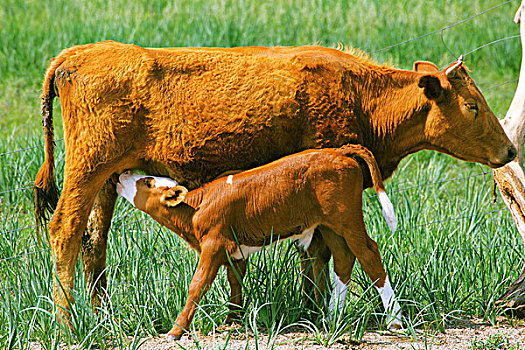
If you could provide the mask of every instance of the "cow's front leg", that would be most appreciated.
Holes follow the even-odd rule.
[[[92,288],[92,301],[94,306],[98,305],[105,289],[107,284],[106,275],[106,255],[108,231],[109,231],[117,197],[115,186],[115,179],[109,178],[98,193],[85,230],[82,237],[82,253],[88,285]]]

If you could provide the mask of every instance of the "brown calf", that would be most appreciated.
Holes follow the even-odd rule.
[[[339,147],[345,144],[362,144],[375,155],[383,178],[388,178],[405,156],[423,149],[437,150],[467,161],[473,161],[498,167],[514,158],[516,151],[461,62],[440,71],[430,62],[415,62],[413,72],[378,65],[364,58],[322,47],[173,48],[153,49],[113,42],[104,42],[72,47],[61,52],[50,64],[43,83],[42,106],[46,148],[46,159],[35,180],[35,200],[37,217],[42,220],[56,207],[49,229],[51,250],[56,262],[56,274],[65,290],[65,295],[55,287],[55,302],[67,308],[69,291],[73,286],[73,273],[78,253],[82,249],[87,275],[105,285],[107,235],[117,195],[107,179],[128,169],[140,169],[147,173],[177,179],[190,188],[195,188],[231,169],[248,169],[309,148]],[[64,127],[65,159],[63,190],[59,200],[55,182],[52,108],[55,95],[60,97]]]
[[[383,212],[390,226],[395,230],[395,217],[392,205],[385,193],[379,170],[371,152],[360,146],[347,146],[340,149],[309,150],[283,158],[267,165],[216,180],[190,192],[170,179],[135,174],[127,172],[120,175],[117,191],[139,209],[149,214],[161,224],[176,232],[200,253],[199,265],[190,285],[187,303],[167,337],[177,340],[189,326],[198,303],[215,278],[220,266],[225,265],[232,292],[231,305],[242,305],[241,286],[235,275],[236,270],[242,281],[246,267],[244,259],[270,241],[271,231],[280,239],[295,238],[305,247],[309,246],[315,227],[319,229],[334,258],[334,266],[336,277],[336,289],[330,304],[331,312],[337,303],[342,309],[352,268],[356,257],[379,291],[386,308],[393,307],[394,314],[389,323],[394,326],[401,326],[400,308],[394,298],[393,292],[382,264],[377,244],[367,235],[362,212],[363,173],[357,159],[363,159],[368,166],[374,186],[383,207]]]

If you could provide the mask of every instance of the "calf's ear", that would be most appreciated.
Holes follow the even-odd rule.
[[[425,75],[420,78],[418,85],[421,88],[423,88],[423,91],[426,97],[433,100],[438,100],[442,96],[443,92],[443,88],[439,80],[436,76],[430,75]]]
[[[439,69],[434,63],[426,61],[415,61],[413,65],[413,70],[417,72],[426,72],[430,73],[439,72]]]
[[[168,207],[174,207],[183,201],[186,196],[188,192],[188,191],[185,187],[178,185],[179,186],[172,187],[165,190],[163,192],[160,198],[160,203]]]

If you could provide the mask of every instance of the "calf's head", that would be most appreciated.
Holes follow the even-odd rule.
[[[178,185],[177,182],[169,178],[141,175],[128,172],[124,172],[119,177],[119,182],[117,185],[117,193],[127,199],[133,205],[137,208],[151,215],[155,214],[162,208],[174,207],[183,201],[188,191],[185,187]]]
[[[491,110],[482,94],[468,73],[460,58],[441,72],[434,64],[427,62],[417,62],[413,65],[415,71],[423,73],[419,79],[418,85],[422,93],[429,102],[430,109],[424,127],[424,134],[430,148],[443,152],[466,161],[477,162],[496,168],[504,165],[514,159],[517,153],[516,149],[506,135],[498,120]]]

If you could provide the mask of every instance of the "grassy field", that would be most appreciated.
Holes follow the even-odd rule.
[[[31,341],[55,349],[60,342],[82,348],[124,346],[137,347],[139,343],[126,340],[168,332],[184,302],[198,256],[177,237],[119,199],[110,234],[108,256],[108,297],[96,314],[91,307],[80,267],[78,271],[72,329],[60,331],[51,300],[51,258],[47,243],[39,245],[34,234],[30,186],[43,159],[43,134],[40,126],[39,87],[49,60],[67,46],[110,39],[146,46],[220,46],[320,44],[326,46],[342,45],[360,47],[378,61],[388,61],[400,68],[411,69],[413,61],[425,59],[444,67],[457,56],[499,39],[520,34],[512,19],[518,3],[512,2],[466,22],[406,44],[378,52],[388,46],[435,31],[497,5],[504,1],[473,0],[469,1],[375,0],[357,1],[331,0],[262,2],[258,0],[104,1],[38,1],[0,0],[0,348],[28,348]],[[456,318],[481,317],[493,322],[499,314],[493,303],[518,273],[523,263],[521,242],[501,199],[492,204],[492,178],[489,168],[458,161],[435,152],[422,152],[406,158],[387,185],[398,216],[400,229],[392,236],[382,218],[376,196],[366,191],[365,212],[369,233],[379,244],[385,266],[399,295],[408,324],[407,333],[417,336],[414,329],[441,330]],[[313,310],[305,309],[301,289],[298,260],[290,243],[268,248],[251,259],[245,285],[245,315],[239,331],[255,337],[306,327],[318,343],[328,345],[347,332],[358,340],[366,329],[383,327],[380,301],[367,276],[357,266],[345,313],[330,325]],[[519,39],[510,39],[476,50],[464,59],[497,115],[503,117],[513,95],[518,75],[520,59]],[[213,333],[226,317],[228,289],[225,274],[221,274],[204,300],[192,325],[203,333]],[[60,182],[64,156],[63,142],[57,141],[57,166]],[[57,139],[62,135],[59,107],[55,107]]]

